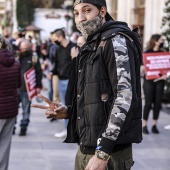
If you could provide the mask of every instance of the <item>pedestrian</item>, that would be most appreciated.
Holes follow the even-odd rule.
[[[49,63],[49,71],[48,73],[50,73],[50,71],[54,69],[55,62],[56,60],[56,56],[57,46],[54,41],[55,41],[55,37],[54,33],[56,32],[52,31],[50,35],[50,39],[48,47]],[[51,90],[49,91],[52,91],[52,93],[51,97],[53,101],[58,102],[60,101],[59,97],[58,86],[58,76],[56,75],[51,76],[53,77],[47,75],[47,77],[49,80],[50,81],[51,81],[49,90],[50,88]],[[55,119],[50,119],[53,120],[57,120]]]
[[[57,75],[59,79],[58,82],[58,90],[59,94],[60,102],[65,105],[65,97],[69,79],[69,74],[70,76],[72,62],[71,55],[71,48],[76,45],[75,44],[67,39],[66,38],[64,30],[62,28],[60,29],[56,29],[53,34],[54,41],[55,43],[58,47],[56,51],[56,58],[55,62],[54,69],[51,71],[52,75]],[[62,132],[56,133],[53,135],[57,138],[62,138],[66,136],[67,132],[67,128],[68,120],[65,120],[65,127]]]
[[[83,36],[79,36],[77,40],[77,48],[76,46],[72,47],[71,52],[72,63],[71,67],[71,71],[69,75],[69,80],[67,89],[65,99],[65,103],[67,106],[72,104],[72,102],[74,94],[74,90],[76,79],[76,67],[77,57],[80,51],[81,51],[81,47],[85,44],[86,41]]]
[[[19,62],[15,58],[14,52],[12,52],[12,48],[11,47],[5,38],[0,34],[0,170],[6,170],[8,169],[8,165],[10,152],[11,140],[14,127],[17,114],[18,114],[18,99],[17,88],[19,88],[21,84],[20,67]]]
[[[70,37],[70,40],[74,43],[76,44],[78,39],[80,35],[80,33],[78,32],[73,32]]]
[[[40,95],[40,97],[50,105],[48,106],[33,105],[33,107],[47,109],[46,114],[48,118],[52,116],[59,118],[69,118],[69,121],[67,131],[67,137],[65,142],[70,143],[78,143],[79,147],[75,161],[75,170],[107,170],[130,170],[133,165],[132,148],[132,143],[140,143],[142,140],[142,117],[140,79],[140,68],[142,55],[137,29],[131,31],[127,24],[123,22],[114,21],[108,13],[106,7],[106,0],[76,0],[74,3],[74,10],[75,22],[82,35],[86,38],[86,42],[83,46],[77,58],[77,67],[76,86],[73,99],[72,106],[64,106],[60,104],[50,102],[49,100]]]
[[[30,108],[31,102],[29,99],[27,90],[26,85],[25,78],[24,80],[24,75],[27,71],[33,67],[34,67],[35,71],[36,83],[36,88],[37,94],[39,94],[42,87],[42,81],[41,83],[42,77],[42,72],[38,56],[33,55],[31,48],[31,43],[27,40],[23,40],[21,43],[19,48],[20,52],[19,59],[21,67],[21,76],[22,84],[19,90],[20,99],[22,104],[22,111],[23,111],[22,115],[22,119],[20,125],[21,128],[20,131],[19,135],[21,136],[25,136],[26,134],[28,125],[30,121]]]
[[[157,134],[159,134],[159,131],[157,127],[157,123],[159,116],[159,115],[161,108],[161,104],[164,90],[164,86],[166,78],[166,75],[161,75],[158,81],[154,79],[155,80],[147,80],[145,76],[144,75],[144,80],[143,87],[145,98],[145,102],[143,112],[143,133],[145,134],[149,134],[149,131],[147,125],[149,114],[152,108],[152,103],[153,105],[153,116],[152,129],[152,133]],[[145,53],[153,53],[164,52],[161,50],[163,46],[163,39],[161,35],[159,34],[153,34],[151,37],[146,50]],[[143,64],[141,67],[142,67],[143,72],[145,72],[143,68],[144,68]]]

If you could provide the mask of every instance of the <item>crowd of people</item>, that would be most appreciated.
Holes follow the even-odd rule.
[[[79,52],[79,48],[85,43],[85,41],[81,34],[75,31],[70,38],[72,41],[66,38],[65,30],[63,28],[59,29],[56,29],[50,33],[49,41],[44,41],[39,45],[37,40],[31,36],[26,37],[26,33],[24,29],[19,27],[17,32],[15,32],[13,38],[8,38],[0,34],[0,83],[1,81],[0,90],[0,104],[1,108],[0,115],[0,146],[1,154],[6,156],[0,156],[2,160],[0,158],[0,169],[6,170],[8,166],[9,153],[10,149],[12,134],[14,135],[16,131],[16,126],[17,120],[18,110],[21,106],[22,114],[22,118],[20,122],[20,129],[19,136],[24,136],[27,134],[28,126],[30,121],[31,105],[31,101],[28,95],[27,90],[26,80],[24,75],[29,69],[34,68],[35,72],[35,78],[36,94],[40,94],[43,89],[42,78],[46,78],[49,82],[48,87],[48,98],[52,101],[64,104],[71,104],[72,100],[71,96],[73,95],[74,81],[74,75],[76,71],[75,67],[76,63],[76,58]],[[65,129],[58,134],[54,134],[54,136],[59,138],[66,137],[66,131],[68,120],[65,120]],[[51,121],[56,120],[55,118],[52,118]]]
[[[107,12],[105,0],[98,2],[89,0],[83,1],[76,0],[74,4],[74,12],[75,20],[78,30],[82,33],[74,32],[68,39],[64,28],[57,28],[51,32],[48,41],[43,41],[40,45],[35,37],[30,36],[26,39],[26,33],[23,28],[19,28],[14,37],[7,40],[3,35],[0,35],[0,126],[0,169],[7,170],[12,134],[15,134],[15,125],[17,121],[18,108],[22,105],[22,119],[20,123],[20,129],[19,136],[26,136],[30,120],[31,104],[27,91],[26,81],[24,75],[32,66],[35,70],[35,79],[36,93],[39,94],[43,88],[42,79],[44,76],[48,81],[48,99],[40,94],[39,97],[50,105],[47,106],[32,104],[32,107],[47,109],[46,114],[48,118],[52,121],[59,119],[64,119],[65,128],[62,132],[53,134],[57,138],[61,138],[66,137],[65,143],[79,143],[79,149],[76,156],[75,166],[75,170],[92,170],[96,168],[103,170],[107,167],[110,170],[130,169],[133,165],[132,148],[132,143],[140,143],[142,140],[142,134],[150,134],[147,125],[149,113],[153,108],[153,122],[152,131],[155,135],[159,133],[157,125],[159,115],[161,108],[161,101],[163,94],[166,75],[160,75],[159,79],[151,80],[147,80],[145,76],[145,68],[142,62],[142,52],[138,34],[136,30],[131,31],[127,24],[122,22],[115,22]],[[163,38],[158,34],[152,35],[145,53],[151,53],[162,52]],[[144,75],[144,81],[143,86],[145,101],[143,112],[143,129],[142,126],[142,113],[141,82],[140,84],[141,75]],[[122,169],[122,161],[125,166]]]

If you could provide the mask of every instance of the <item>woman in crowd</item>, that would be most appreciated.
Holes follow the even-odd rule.
[[[152,132],[156,134],[159,134],[159,131],[157,127],[157,122],[159,115],[161,107],[161,102],[163,94],[164,88],[164,84],[166,79],[166,75],[160,75],[160,78],[155,80],[147,80],[145,76],[144,77],[144,82],[143,87],[145,98],[145,103],[143,113],[143,133],[145,134],[149,134],[148,128],[147,127],[147,123],[149,115],[150,110],[153,108],[153,117],[152,128]],[[163,40],[160,34],[155,34],[153,35],[152,35],[148,44],[146,53],[153,53],[162,52],[161,49],[163,46]],[[143,66],[141,67],[143,68]],[[143,70],[145,69],[141,69]]]
[[[14,127],[15,122],[18,111],[18,101],[17,88],[19,88],[21,83],[20,72],[20,67],[19,62],[15,59],[15,55],[14,54],[11,50],[10,46],[4,37],[0,34],[0,170],[7,170],[8,166],[10,150],[12,134]]]

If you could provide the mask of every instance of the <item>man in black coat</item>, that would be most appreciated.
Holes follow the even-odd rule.
[[[21,67],[21,80],[22,84],[19,90],[20,98],[22,105],[23,112],[23,116],[20,124],[21,128],[19,135],[21,136],[25,136],[30,119],[30,109],[31,101],[29,100],[27,91],[26,84],[24,77],[24,75],[27,71],[33,67],[34,67],[35,70],[37,94],[39,94],[42,87],[42,82],[41,84],[42,76],[42,72],[39,60],[37,55],[33,54],[31,50],[31,44],[29,41],[25,40],[24,39],[21,43],[19,48],[20,52],[19,59]]]
[[[75,166],[75,170],[106,170],[130,170],[133,165],[132,148],[132,143],[140,143],[142,140],[142,111],[141,98],[140,79],[141,49],[140,41],[136,29],[131,31],[127,24],[123,22],[114,21],[107,12],[105,0],[75,0],[74,5],[74,10],[75,22],[79,30],[86,39],[86,42],[77,58],[77,64],[76,87],[74,93],[73,102],[72,106],[64,106],[51,102],[42,96],[39,96],[49,104],[50,107],[33,105],[35,107],[47,109],[46,113],[47,117],[53,116],[59,118],[69,118],[69,122],[67,130],[67,137],[65,142],[70,143],[79,143],[79,149],[76,156]]]

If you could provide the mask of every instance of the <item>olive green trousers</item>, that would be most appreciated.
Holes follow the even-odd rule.
[[[132,146],[129,147],[123,150],[113,153],[110,155],[111,157],[108,162],[106,169],[107,170],[130,170],[134,163],[133,161],[132,150]],[[75,164],[75,170],[85,170],[85,168],[87,165],[89,161],[93,156],[93,155],[82,154],[79,147],[76,155]]]

